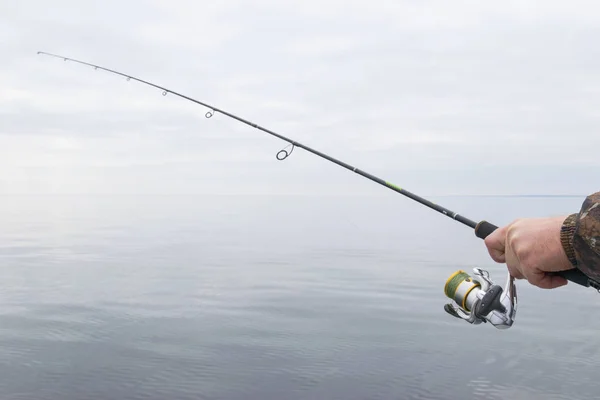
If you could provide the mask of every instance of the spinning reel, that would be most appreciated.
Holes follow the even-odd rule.
[[[517,305],[517,295],[513,277],[508,274],[504,289],[490,280],[488,272],[479,268],[473,268],[474,276],[472,277],[464,271],[458,270],[448,278],[444,288],[445,295],[454,301],[444,306],[444,310],[454,317],[460,318],[472,324],[489,323],[499,329],[508,329],[514,322]]]

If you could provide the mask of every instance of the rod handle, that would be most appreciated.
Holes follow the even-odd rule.
[[[590,278],[578,269],[572,269],[570,270],[562,271],[555,273],[560,276],[561,276],[570,281],[583,286],[587,287],[591,286],[591,280]],[[475,230],[475,235],[480,238],[484,239],[497,229],[498,227],[488,222],[483,220],[476,225]],[[594,287],[597,285],[592,285]]]

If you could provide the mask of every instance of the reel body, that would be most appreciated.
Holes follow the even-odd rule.
[[[445,295],[453,301],[444,306],[444,310],[453,316],[464,320],[472,324],[489,323],[499,329],[507,329],[513,325],[517,307],[517,295],[513,277],[508,273],[504,289],[490,280],[488,272],[479,268],[473,268],[474,273],[473,277],[460,269],[449,277],[444,288]]]

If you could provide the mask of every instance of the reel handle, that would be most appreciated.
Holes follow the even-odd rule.
[[[557,275],[561,276],[570,281],[585,287],[597,287],[600,283],[593,281],[586,275],[578,269],[571,269],[564,271],[556,272]],[[486,221],[480,221],[475,228],[475,235],[480,238],[484,239],[497,229],[498,227]]]

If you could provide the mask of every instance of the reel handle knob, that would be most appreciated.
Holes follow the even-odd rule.
[[[593,281],[586,275],[578,269],[572,269],[570,270],[556,272],[557,275],[561,276],[570,281],[585,287],[589,287],[591,286],[596,288],[600,284]],[[480,238],[484,239],[497,229],[498,227],[484,220],[476,224],[475,231],[475,235]]]

